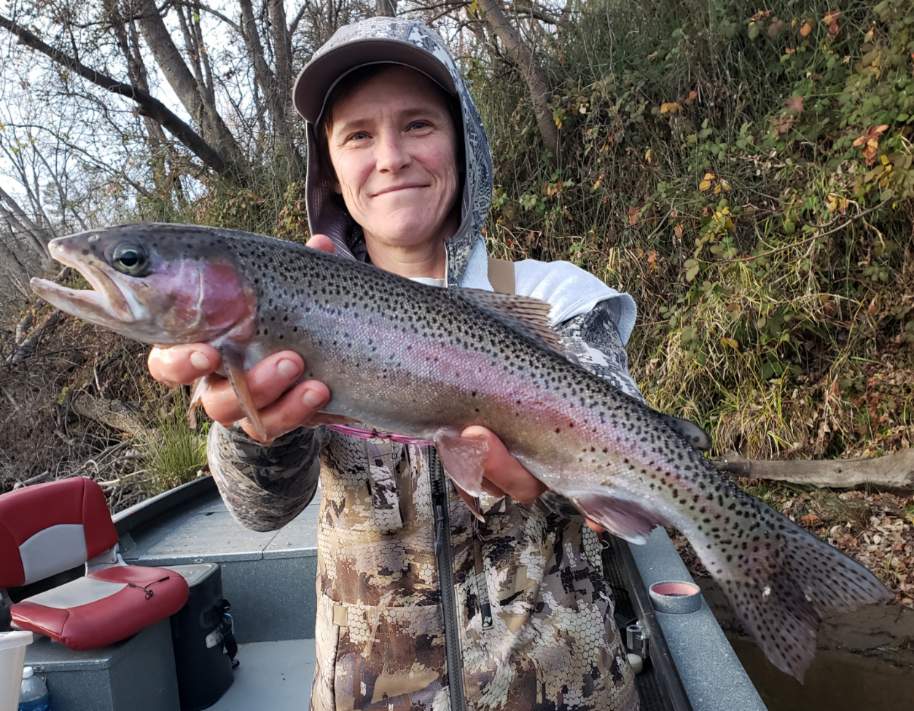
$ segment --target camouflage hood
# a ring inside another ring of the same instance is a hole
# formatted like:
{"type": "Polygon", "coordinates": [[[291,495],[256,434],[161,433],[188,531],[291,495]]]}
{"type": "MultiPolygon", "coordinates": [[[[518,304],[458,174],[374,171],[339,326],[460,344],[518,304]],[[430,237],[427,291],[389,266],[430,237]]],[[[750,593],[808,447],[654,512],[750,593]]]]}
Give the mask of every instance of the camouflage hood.
{"type": "MultiPolygon", "coordinates": [[[[447,243],[447,284],[461,284],[464,280],[471,252],[477,244],[482,245],[481,229],[487,217],[492,194],[492,162],[487,138],[479,114],[459,69],[439,35],[421,22],[402,18],[376,17],[341,27],[312,57],[302,74],[332,53],[337,56],[349,54],[357,66],[389,60],[382,51],[375,60],[363,61],[367,48],[378,41],[403,45],[412,53],[417,49],[425,63],[433,63],[439,71],[443,68],[449,76],[459,102],[462,125],[464,165],[460,227],[447,243]]],[[[351,218],[333,188],[334,176],[328,175],[319,158],[317,126],[311,120],[307,122],[308,145],[307,206],[311,234],[322,233],[328,235],[335,243],[339,252],[363,261],[368,258],[360,228],[351,218]]],[[[296,87],[296,94],[309,89],[300,83],[296,87]]]]}

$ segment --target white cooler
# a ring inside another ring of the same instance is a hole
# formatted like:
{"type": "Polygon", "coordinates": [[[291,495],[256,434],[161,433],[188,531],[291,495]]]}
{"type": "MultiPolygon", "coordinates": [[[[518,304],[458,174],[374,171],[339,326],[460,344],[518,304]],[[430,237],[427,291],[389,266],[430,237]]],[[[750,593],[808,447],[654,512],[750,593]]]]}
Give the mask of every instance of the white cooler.
{"type": "Polygon", "coordinates": [[[11,631],[9,632],[0,632],[0,711],[15,711],[18,707],[23,665],[27,646],[32,642],[33,636],[31,632],[25,631],[11,631]]]}

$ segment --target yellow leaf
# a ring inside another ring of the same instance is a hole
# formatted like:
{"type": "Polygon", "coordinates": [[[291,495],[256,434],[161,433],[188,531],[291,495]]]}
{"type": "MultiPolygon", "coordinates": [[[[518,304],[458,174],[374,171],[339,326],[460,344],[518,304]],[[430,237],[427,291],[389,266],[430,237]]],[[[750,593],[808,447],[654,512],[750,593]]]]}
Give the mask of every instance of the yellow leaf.
{"type": "Polygon", "coordinates": [[[808,37],[811,33],[813,29],[813,25],[810,21],[806,21],[801,27],[799,33],[802,38],[808,37]]]}
{"type": "Polygon", "coordinates": [[[649,148],[645,151],[644,158],[646,163],[651,164],[653,161],[653,152],[651,148],[649,148]]]}
{"type": "Polygon", "coordinates": [[[720,340],[721,344],[726,346],[732,349],[737,351],[739,350],[739,346],[738,342],[734,339],[729,337],[722,337],[720,340]]]}
{"type": "Polygon", "coordinates": [[[681,109],[681,105],[677,102],[665,102],[661,104],[660,109],[660,114],[678,113],[681,109]]]}
{"type": "Polygon", "coordinates": [[[702,180],[699,184],[699,190],[702,192],[709,190],[711,186],[711,182],[707,180],[702,180]]]}

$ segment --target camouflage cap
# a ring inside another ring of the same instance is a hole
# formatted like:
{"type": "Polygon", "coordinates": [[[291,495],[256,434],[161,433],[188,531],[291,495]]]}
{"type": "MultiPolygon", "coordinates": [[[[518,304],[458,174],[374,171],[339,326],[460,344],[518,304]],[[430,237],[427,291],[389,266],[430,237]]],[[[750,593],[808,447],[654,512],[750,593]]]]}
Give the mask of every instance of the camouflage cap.
{"type": "MultiPolygon", "coordinates": [[[[440,40],[430,28],[422,22],[400,18],[375,17],[341,27],[313,56],[297,77],[293,90],[293,103],[297,111],[310,123],[317,124],[324,111],[327,98],[335,86],[349,73],[364,66],[383,63],[398,64],[412,68],[424,74],[450,94],[458,95],[450,66],[446,66],[440,52],[435,52],[441,45],[440,40]]],[[[450,56],[446,55],[449,64],[453,64],[450,56]]]]}

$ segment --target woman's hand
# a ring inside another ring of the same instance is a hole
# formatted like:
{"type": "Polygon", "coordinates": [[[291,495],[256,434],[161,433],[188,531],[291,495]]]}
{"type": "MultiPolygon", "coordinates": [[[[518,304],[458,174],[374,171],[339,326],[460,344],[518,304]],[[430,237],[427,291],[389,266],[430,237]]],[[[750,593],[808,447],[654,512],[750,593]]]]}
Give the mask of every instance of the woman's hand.
{"type": "MultiPolygon", "coordinates": [[[[523,504],[532,504],[547,488],[527,470],[521,464],[507,449],[502,441],[490,430],[481,426],[470,426],[461,433],[462,437],[484,440],[487,446],[487,454],[483,466],[483,476],[482,487],[488,493],[494,496],[508,496],[523,504]]],[[[596,532],[604,532],[603,527],[585,516],[585,524],[596,532]]]]}
{"type": "MultiPolygon", "coordinates": [[[[318,412],[330,399],[329,389],[324,383],[314,380],[298,381],[305,368],[303,358],[291,351],[283,351],[270,355],[245,373],[247,384],[268,436],[266,443],[296,428],[310,424],[318,412]]],[[[211,376],[201,396],[202,407],[212,419],[226,426],[238,423],[251,438],[258,439],[242,410],[239,401],[227,379],[213,375],[221,361],[218,351],[207,344],[188,344],[168,347],[153,347],[148,358],[148,366],[153,379],[169,385],[190,384],[200,377],[211,376]]],[[[332,242],[325,235],[314,235],[306,246],[328,252],[333,252],[332,242]]]]}

